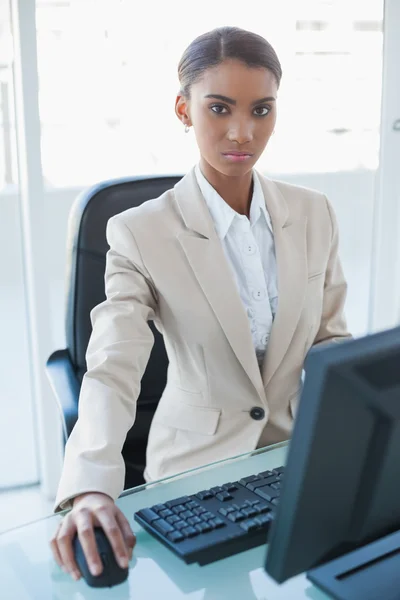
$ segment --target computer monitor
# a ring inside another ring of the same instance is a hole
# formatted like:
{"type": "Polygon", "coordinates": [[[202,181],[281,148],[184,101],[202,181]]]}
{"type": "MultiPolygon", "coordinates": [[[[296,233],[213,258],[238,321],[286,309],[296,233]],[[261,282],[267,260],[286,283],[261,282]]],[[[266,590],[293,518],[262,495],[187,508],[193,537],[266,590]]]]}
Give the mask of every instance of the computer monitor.
{"type": "Polygon", "coordinates": [[[315,567],[400,529],[400,327],[391,330],[353,340],[316,347],[310,352],[306,360],[306,377],[288,454],[278,511],[270,532],[265,569],[276,581],[280,582],[315,567]]]}

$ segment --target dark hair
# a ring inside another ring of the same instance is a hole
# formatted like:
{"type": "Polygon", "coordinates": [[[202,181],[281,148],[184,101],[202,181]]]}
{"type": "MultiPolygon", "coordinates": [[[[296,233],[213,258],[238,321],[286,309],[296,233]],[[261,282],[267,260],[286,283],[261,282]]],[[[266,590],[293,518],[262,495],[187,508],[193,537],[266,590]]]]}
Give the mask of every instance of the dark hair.
{"type": "Polygon", "coordinates": [[[278,87],[282,76],[281,66],[275,51],[269,42],[260,35],[235,27],[226,27],[216,28],[194,39],[186,49],[178,65],[178,75],[181,86],[181,93],[188,97],[190,96],[190,89],[194,82],[198,80],[206,70],[219,64],[226,59],[233,59],[238,60],[250,67],[269,69],[274,74],[278,87]]]}

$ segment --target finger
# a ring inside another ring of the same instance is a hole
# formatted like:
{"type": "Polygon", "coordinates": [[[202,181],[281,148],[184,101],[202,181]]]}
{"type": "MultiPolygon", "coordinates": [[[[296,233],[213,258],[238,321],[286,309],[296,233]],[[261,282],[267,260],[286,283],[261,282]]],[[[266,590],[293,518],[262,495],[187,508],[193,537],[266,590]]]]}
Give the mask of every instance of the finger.
{"type": "Polygon", "coordinates": [[[93,527],[93,521],[91,513],[86,509],[81,509],[77,511],[75,518],[78,536],[90,571],[93,576],[97,576],[100,575],[103,569],[103,565],[99,555],[93,527]]]}
{"type": "Polygon", "coordinates": [[[128,568],[129,559],[128,552],[122,532],[111,507],[101,507],[95,511],[96,516],[98,520],[109,540],[117,561],[121,568],[128,568]]]}
{"type": "Polygon", "coordinates": [[[57,536],[61,526],[61,523],[60,523],[55,533],[53,538],[50,541],[50,545],[52,552],[54,558],[59,567],[65,572],[67,572],[67,570],[63,563],[61,555],[58,546],[57,540],[57,536]]]}
{"type": "Polygon", "coordinates": [[[57,535],[57,543],[62,563],[69,574],[77,581],[81,575],[75,561],[72,543],[72,541],[76,533],[76,526],[70,512],[64,519],[57,535]]]}
{"type": "Polygon", "coordinates": [[[132,552],[134,547],[136,543],[136,538],[131,529],[129,522],[123,513],[117,508],[115,515],[116,520],[119,525],[122,532],[129,555],[129,561],[132,557],[132,552]]]}

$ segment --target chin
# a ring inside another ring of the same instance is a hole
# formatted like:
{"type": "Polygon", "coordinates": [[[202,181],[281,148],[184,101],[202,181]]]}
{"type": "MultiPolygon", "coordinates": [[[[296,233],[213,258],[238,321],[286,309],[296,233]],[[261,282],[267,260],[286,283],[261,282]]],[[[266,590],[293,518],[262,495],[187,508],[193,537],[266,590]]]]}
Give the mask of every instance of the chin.
{"type": "Polygon", "coordinates": [[[253,168],[256,161],[252,161],[247,163],[230,163],[223,160],[213,162],[212,166],[215,170],[226,176],[242,176],[251,171],[253,168]]]}
{"type": "Polygon", "coordinates": [[[224,174],[228,176],[243,176],[253,170],[253,164],[227,164],[222,165],[220,171],[224,174]]]}

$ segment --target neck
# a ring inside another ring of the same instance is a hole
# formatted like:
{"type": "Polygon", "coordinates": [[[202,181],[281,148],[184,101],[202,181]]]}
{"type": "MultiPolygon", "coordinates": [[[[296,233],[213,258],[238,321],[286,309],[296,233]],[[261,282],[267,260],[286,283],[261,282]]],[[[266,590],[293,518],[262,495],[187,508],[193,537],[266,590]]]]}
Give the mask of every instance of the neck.
{"type": "Polygon", "coordinates": [[[249,217],[250,211],[250,207],[253,191],[252,170],[240,176],[228,176],[217,171],[201,158],[200,165],[201,171],[205,177],[227,204],[238,213],[249,217]]]}

